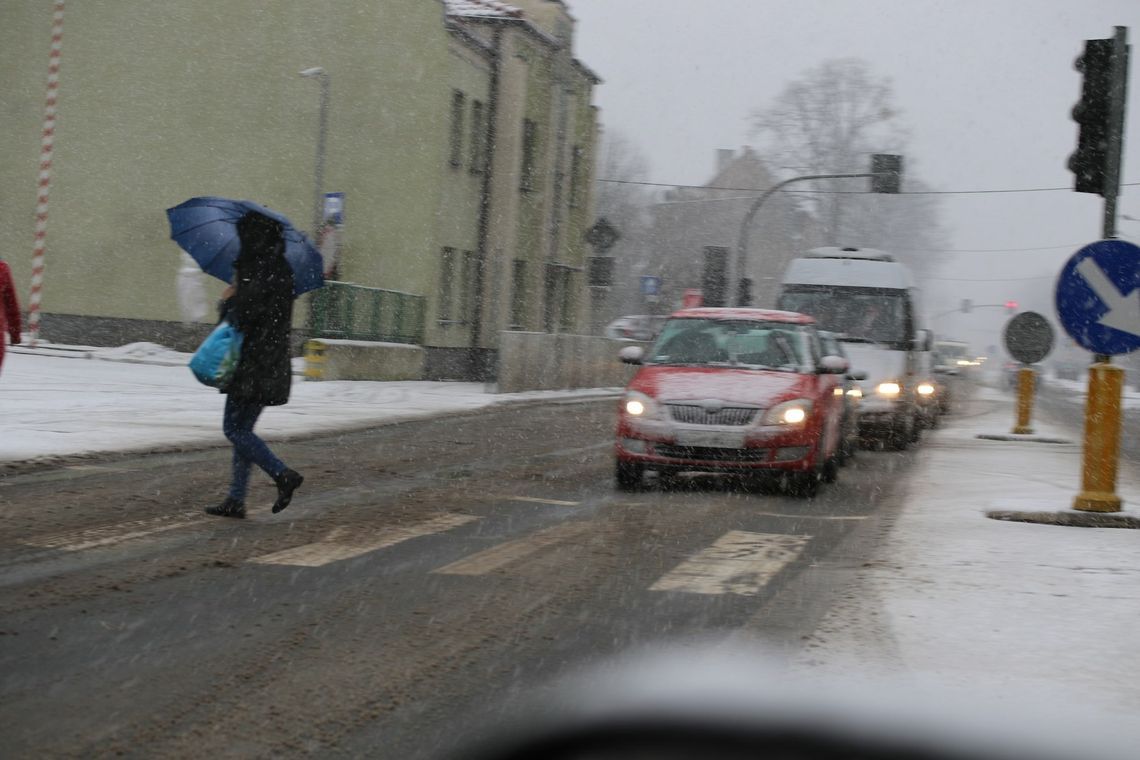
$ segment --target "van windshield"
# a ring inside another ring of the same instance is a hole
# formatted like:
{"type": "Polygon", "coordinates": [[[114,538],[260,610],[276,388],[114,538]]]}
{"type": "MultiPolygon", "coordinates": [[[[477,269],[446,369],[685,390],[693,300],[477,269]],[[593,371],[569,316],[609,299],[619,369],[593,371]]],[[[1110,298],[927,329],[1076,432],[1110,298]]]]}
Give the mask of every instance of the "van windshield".
{"type": "Polygon", "coordinates": [[[909,317],[905,291],[855,289],[839,287],[813,287],[809,288],[789,288],[780,296],[779,309],[812,315],[820,329],[840,333],[840,340],[895,344],[907,341],[909,317]]]}

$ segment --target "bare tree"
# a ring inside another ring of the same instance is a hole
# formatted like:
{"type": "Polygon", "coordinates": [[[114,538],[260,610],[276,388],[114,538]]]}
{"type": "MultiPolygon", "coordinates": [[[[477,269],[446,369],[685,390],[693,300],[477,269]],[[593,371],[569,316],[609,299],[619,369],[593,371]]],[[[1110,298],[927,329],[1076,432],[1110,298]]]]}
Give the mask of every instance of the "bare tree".
{"type": "MultiPolygon", "coordinates": [[[[868,171],[871,153],[906,153],[907,136],[889,79],[876,77],[862,60],[837,59],[824,62],[787,85],[771,104],[752,113],[753,132],[764,141],[767,154],[791,174],[859,173],[868,171]]],[[[819,180],[816,210],[828,244],[879,247],[896,253],[913,265],[919,276],[932,270],[932,250],[944,246],[945,234],[939,220],[939,205],[936,195],[872,196],[860,180],[819,180]]],[[[915,162],[905,160],[904,191],[928,189],[915,175],[915,162]]]]}

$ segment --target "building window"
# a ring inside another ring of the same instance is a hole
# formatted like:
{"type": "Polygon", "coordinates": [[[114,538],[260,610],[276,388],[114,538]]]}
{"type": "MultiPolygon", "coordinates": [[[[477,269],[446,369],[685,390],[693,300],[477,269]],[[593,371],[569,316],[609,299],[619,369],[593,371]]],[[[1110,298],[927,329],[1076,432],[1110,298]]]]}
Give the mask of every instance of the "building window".
{"type": "Polygon", "coordinates": [[[463,285],[461,310],[459,316],[461,322],[465,324],[473,322],[481,292],[484,272],[482,255],[471,251],[465,251],[463,263],[463,285]]]}
{"type": "Polygon", "coordinates": [[[452,167],[460,167],[462,160],[462,143],[465,100],[465,96],[463,92],[456,90],[452,93],[451,109],[450,154],[449,162],[452,167]]]}
{"type": "Polygon", "coordinates": [[[483,103],[475,99],[472,104],[471,138],[470,155],[470,174],[481,174],[484,170],[486,140],[484,118],[483,103]]]}
{"type": "Polygon", "coordinates": [[[450,322],[453,318],[453,305],[455,281],[456,251],[448,247],[443,247],[441,257],[438,318],[439,322],[450,322]]]}
{"type": "Polygon", "coordinates": [[[574,271],[566,269],[562,269],[560,281],[561,295],[561,313],[559,322],[561,332],[571,332],[575,326],[574,292],[573,283],[574,271]]]}
{"type": "Polygon", "coordinates": [[[570,208],[577,208],[581,204],[582,180],[582,170],[584,163],[584,149],[580,146],[574,146],[572,154],[572,159],[570,173],[570,181],[569,204],[570,208]]]}
{"type": "Polygon", "coordinates": [[[523,329],[525,323],[526,303],[526,277],[527,261],[515,259],[512,263],[512,296],[510,316],[510,328],[515,329],[523,329]]]}
{"type": "Polygon", "coordinates": [[[522,161],[520,184],[520,192],[531,192],[535,185],[537,144],[538,136],[538,124],[531,119],[524,119],[523,126],[522,161]]]}

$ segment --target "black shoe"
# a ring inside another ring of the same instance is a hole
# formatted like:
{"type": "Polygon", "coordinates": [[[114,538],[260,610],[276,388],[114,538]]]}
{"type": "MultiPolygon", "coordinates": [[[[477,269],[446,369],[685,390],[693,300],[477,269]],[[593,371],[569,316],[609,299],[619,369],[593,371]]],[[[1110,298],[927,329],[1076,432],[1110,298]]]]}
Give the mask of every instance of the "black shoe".
{"type": "Polygon", "coordinates": [[[205,508],[205,512],[210,515],[216,516],[236,518],[241,519],[245,517],[245,507],[243,502],[228,497],[219,505],[205,508]]]}
{"type": "Polygon", "coordinates": [[[291,469],[287,469],[275,479],[278,491],[278,496],[272,508],[272,513],[278,513],[282,511],[290,504],[294,491],[301,486],[304,480],[303,476],[291,469]]]}

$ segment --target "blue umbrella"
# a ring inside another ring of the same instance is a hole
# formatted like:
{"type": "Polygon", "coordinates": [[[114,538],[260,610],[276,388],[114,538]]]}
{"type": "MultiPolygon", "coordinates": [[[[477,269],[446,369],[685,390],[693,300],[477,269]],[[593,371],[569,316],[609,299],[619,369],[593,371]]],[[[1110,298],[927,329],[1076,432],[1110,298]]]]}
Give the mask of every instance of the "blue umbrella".
{"type": "Polygon", "coordinates": [[[254,211],[280,222],[284,229],[285,248],[284,255],[294,274],[294,296],[322,287],[323,283],[323,261],[319,252],[304,234],[297,230],[286,217],[251,201],[206,196],[193,198],[166,211],[171,228],[171,238],[197,262],[203,271],[228,283],[233,281],[233,265],[240,250],[236,224],[247,212],[254,211]]]}

